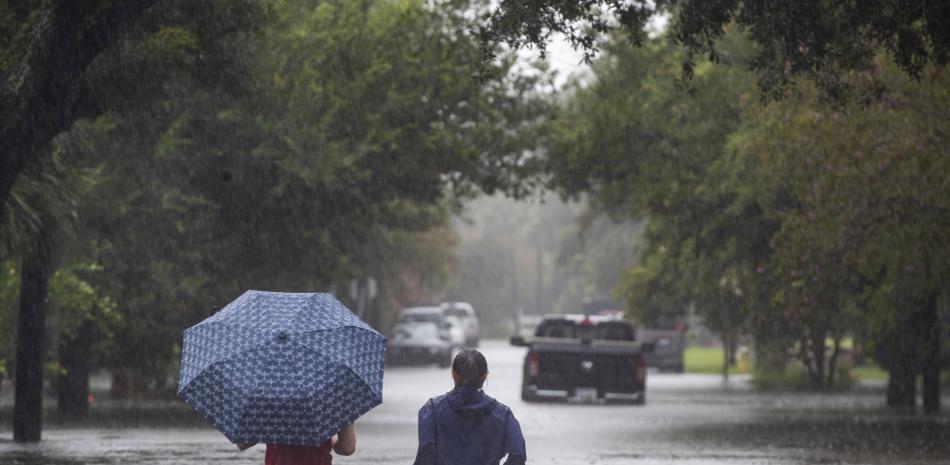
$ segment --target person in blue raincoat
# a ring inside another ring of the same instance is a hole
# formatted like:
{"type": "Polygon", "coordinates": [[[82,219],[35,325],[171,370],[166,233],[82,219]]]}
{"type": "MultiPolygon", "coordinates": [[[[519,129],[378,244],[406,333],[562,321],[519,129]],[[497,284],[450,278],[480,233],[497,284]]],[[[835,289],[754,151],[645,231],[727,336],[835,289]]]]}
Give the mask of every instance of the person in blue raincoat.
{"type": "Polygon", "coordinates": [[[488,373],[486,358],[475,349],[464,349],[454,359],[451,372],[455,385],[454,389],[443,395],[431,398],[420,410],[418,422],[419,444],[414,465],[497,465],[507,456],[504,465],[520,465],[526,462],[526,447],[519,423],[509,407],[486,395],[482,388],[488,373]]]}

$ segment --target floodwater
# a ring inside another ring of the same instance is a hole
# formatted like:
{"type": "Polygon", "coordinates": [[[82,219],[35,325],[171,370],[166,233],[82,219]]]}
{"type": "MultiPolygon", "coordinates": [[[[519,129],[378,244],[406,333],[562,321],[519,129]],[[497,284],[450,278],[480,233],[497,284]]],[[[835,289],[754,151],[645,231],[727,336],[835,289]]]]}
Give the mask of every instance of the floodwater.
{"type": "MultiPolygon", "coordinates": [[[[716,376],[649,373],[646,406],[582,402],[527,404],[518,398],[523,350],[498,342],[487,342],[482,349],[488,359],[490,373],[485,391],[512,407],[525,432],[529,463],[574,465],[651,464],[950,464],[950,415],[931,416],[898,414],[884,410],[882,386],[864,387],[846,394],[833,395],[754,393],[745,378],[734,378],[727,386],[716,376]]],[[[173,403],[97,404],[92,426],[49,424],[39,445],[21,445],[10,442],[9,417],[0,430],[0,464],[39,465],[118,464],[263,464],[263,448],[259,446],[241,453],[184,406],[173,403]]],[[[450,389],[449,371],[432,366],[389,368],[385,377],[384,403],[357,422],[358,451],[354,456],[334,458],[336,464],[411,464],[416,450],[416,412],[427,398],[450,389]]]]}

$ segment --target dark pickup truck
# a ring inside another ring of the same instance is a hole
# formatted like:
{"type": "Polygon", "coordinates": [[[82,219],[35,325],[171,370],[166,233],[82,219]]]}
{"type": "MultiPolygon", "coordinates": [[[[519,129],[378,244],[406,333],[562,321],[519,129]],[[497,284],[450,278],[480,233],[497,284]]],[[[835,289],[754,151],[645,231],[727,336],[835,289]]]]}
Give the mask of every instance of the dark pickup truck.
{"type": "Polygon", "coordinates": [[[512,345],[529,348],[524,361],[522,388],[522,400],[531,401],[554,398],[595,397],[599,399],[628,401],[639,404],[645,403],[645,388],[647,367],[641,344],[634,340],[634,327],[628,322],[608,317],[577,315],[556,315],[545,317],[538,326],[533,337],[527,339],[521,336],[511,337],[512,345]]]}

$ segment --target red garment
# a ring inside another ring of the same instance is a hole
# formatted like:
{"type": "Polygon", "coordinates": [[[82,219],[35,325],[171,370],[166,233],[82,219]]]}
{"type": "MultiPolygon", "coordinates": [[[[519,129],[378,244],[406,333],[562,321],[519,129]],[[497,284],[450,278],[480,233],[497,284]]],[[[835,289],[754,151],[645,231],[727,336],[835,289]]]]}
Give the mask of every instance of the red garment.
{"type": "Polygon", "coordinates": [[[320,446],[307,446],[276,444],[267,444],[264,463],[266,465],[331,465],[332,461],[331,450],[331,441],[328,441],[320,446]]]}

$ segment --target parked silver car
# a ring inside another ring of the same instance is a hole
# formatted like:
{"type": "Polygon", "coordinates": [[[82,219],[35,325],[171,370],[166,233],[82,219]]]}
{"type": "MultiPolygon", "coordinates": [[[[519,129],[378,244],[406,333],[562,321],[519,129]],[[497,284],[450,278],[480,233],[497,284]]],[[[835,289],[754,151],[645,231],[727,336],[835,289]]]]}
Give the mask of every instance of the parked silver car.
{"type": "Polygon", "coordinates": [[[420,322],[400,323],[394,326],[392,333],[387,345],[387,362],[391,364],[425,364],[434,363],[444,368],[450,366],[452,361],[452,347],[442,334],[439,327],[434,323],[426,321],[420,322]]]}

